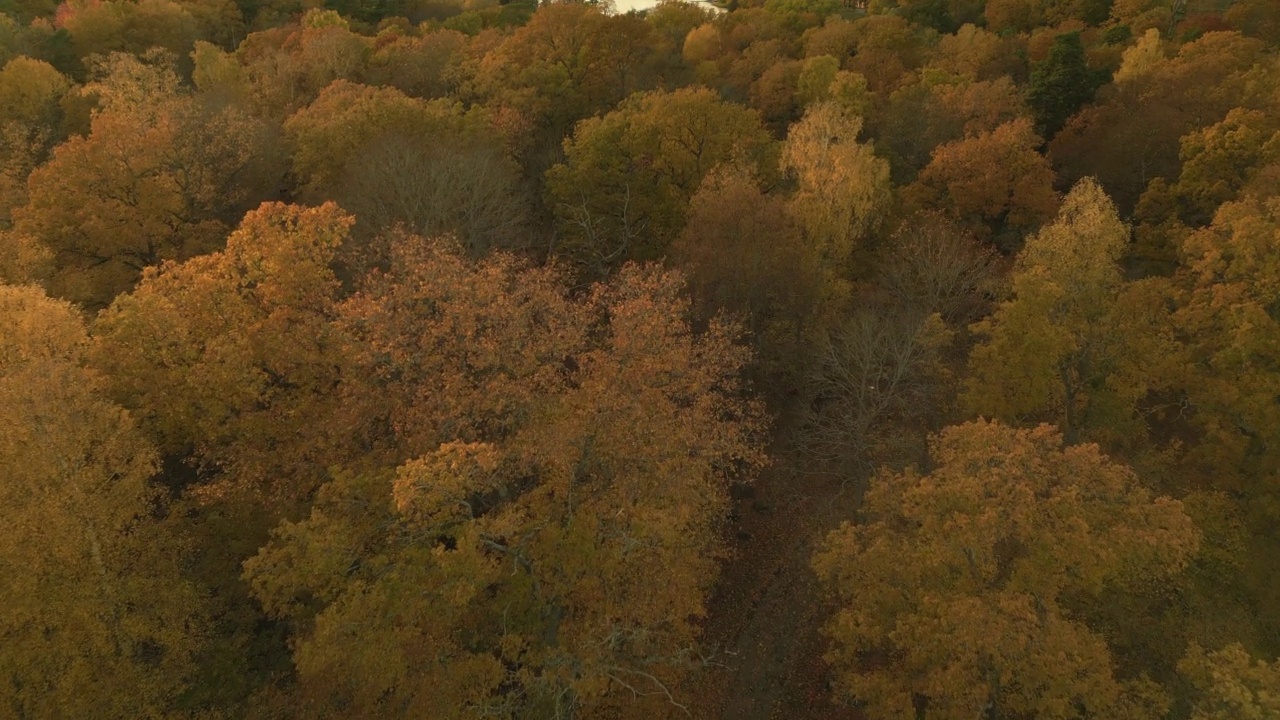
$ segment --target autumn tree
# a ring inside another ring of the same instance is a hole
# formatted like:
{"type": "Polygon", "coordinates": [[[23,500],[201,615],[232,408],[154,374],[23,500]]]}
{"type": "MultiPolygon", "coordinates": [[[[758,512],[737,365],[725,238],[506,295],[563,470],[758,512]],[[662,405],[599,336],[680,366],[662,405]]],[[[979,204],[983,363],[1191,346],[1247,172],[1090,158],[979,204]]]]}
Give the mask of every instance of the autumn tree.
{"type": "Polygon", "coordinates": [[[1209,438],[1201,451],[1217,458],[1204,469],[1215,482],[1238,487],[1249,487],[1251,477],[1260,480],[1273,474],[1275,453],[1280,447],[1280,411],[1271,400],[1280,390],[1280,363],[1275,344],[1280,332],[1274,311],[1280,299],[1280,258],[1275,241],[1280,228],[1280,202],[1251,197],[1222,206],[1211,226],[1188,237],[1182,248],[1189,294],[1176,315],[1179,325],[1191,345],[1191,367],[1194,377],[1187,389],[1198,410],[1199,421],[1209,438]]]}
{"type": "Polygon", "coordinates": [[[683,62],[683,49],[687,38],[693,30],[713,20],[715,13],[708,7],[678,0],[660,0],[657,5],[645,12],[645,20],[654,29],[654,47],[652,51],[655,57],[654,70],[667,82],[682,86],[692,77],[691,68],[683,62]]]}
{"type": "Polygon", "coordinates": [[[365,75],[365,81],[373,85],[394,87],[409,96],[427,99],[443,97],[455,91],[465,76],[462,66],[468,41],[467,35],[456,31],[441,29],[418,36],[402,35],[389,42],[379,43],[369,59],[365,75]]]}
{"type": "Polygon", "coordinates": [[[973,24],[964,24],[952,34],[940,37],[936,54],[928,65],[950,73],[980,81],[997,80],[1004,76],[1025,77],[1025,60],[1018,58],[1016,39],[1003,37],[989,29],[980,28],[973,24]]]}
{"type": "MultiPolygon", "coordinates": [[[[549,149],[553,151],[561,138],[578,120],[609,110],[632,93],[651,89],[657,84],[649,66],[655,31],[639,16],[607,15],[588,3],[554,3],[541,6],[528,23],[517,29],[479,60],[473,87],[492,109],[518,117],[527,128],[525,151],[536,155],[549,149]]],[[[539,172],[552,163],[539,164],[540,160],[531,166],[539,172]]]]}
{"type": "Polygon", "coordinates": [[[877,150],[890,162],[893,180],[899,185],[909,184],[930,161],[933,153],[939,146],[997,130],[1001,125],[1030,115],[1022,91],[1007,77],[992,80],[974,81],[938,73],[930,68],[926,78],[898,89],[868,115],[868,133],[875,141],[877,150]]]}
{"type": "MultiPolygon", "coordinates": [[[[293,144],[293,172],[303,183],[303,195],[316,201],[335,200],[356,216],[365,237],[381,233],[399,224],[411,232],[429,235],[455,233],[473,255],[497,247],[511,247],[525,240],[529,209],[519,186],[519,168],[501,144],[494,141],[492,129],[479,113],[465,113],[456,102],[444,99],[425,101],[409,97],[392,88],[377,88],[338,81],[327,87],[313,103],[292,115],[284,125],[293,144]]],[[[352,257],[348,259],[358,266],[368,263],[352,257]]]]}
{"type": "Polygon", "coordinates": [[[1228,23],[1243,34],[1260,39],[1273,45],[1280,40],[1280,8],[1263,0],[1243,0],[1233,3],[1224,16],[1228,23]]]}
{"type": "Polygon", "coordinates": [[[704,322],[725,311],[741,319],[767,371],[784,373],[796,364],[812,336],[822,280],[821,260],[804,241],[801,229],[787,211],[786,201],[778,195],[764,192],[753,168],[726,164],[708,174],[691,200],[687,223],[672,246],[669,259],[687,275],[696,315],[704,322]]]}
{"type": "Polygon", "coordinates": [[[804,57],[832,56],[841,62],[855,52],[859,35],[857,27],[853,23],[837,14],[826,17],[822,26],[807,29],[802,36],[803,52],[804,57]]]}
{"type": "Polygon", "coordinates": [[[923,65],[930,55],[938,35],[932,31],[913,25],[899,15],[877,14],[863,17],[853,21],[852,37],[855,43],[856,53],[846,63],[846,69],[860,73],[867,77],[869,86],[873,91],[891,91],[900,86],[909,73],[923,65]]]}
{"type": "Polygon", "coordinates": [[[1280,163],[1280,124],[1266,112],[1238,108],[1233,110],[1219,123],[1184,136],[1180,142],[1181,173],[1169,189],[1175,199],[1181,219],[1191,226],[1202,227],[1210,224],[1219,206],[1235,199],[1266,166],[1280,163]]]}
{"type": "Polygon", "coordinates": [[[920,173],[915,182],[904,190],[905,201],[918,208],[940,210],[960,221],[973,232],[983,238],[995,237],[1005,249],[1016,247],[1018,238],[1052,217],[1058,206],[1058,196],[1053,188],[1054,174],[1047,161],[1036,150],[1040,142],[1028,119],[1021,118],[1006,123],[990,131],[942,145],[935,150],[929,163],[920,173]]]}
{"type": "Polygon", "coordinates": [[[810,466],[817,471],[832,473],[861,487],[874,467],[884,463],[903,464],[913,461],[919,449],[913,446],[921,427],[926,427],[941,408],[941,397],[950,375],[942,358],[953,336],[939,315],[911,306],[872,305],[857,308],[838,321],[813,345],[800,386],[807,405],[799,440],[810,466]]]}
{"type": "Polygon", "coordinates": [[[1280,544],[1277,528],[1277,450],[1280,446],[1280,411],[1273,399],[1280,391],[1280,359],[1276,351],[1280,330],[1275,311],[1280,299],[1280,256],[1276,240],[1280,231],[1280,206],[1275,199],[1248,198],[1222,206],[1210,227],[1190,235],[1182,244],[1186,298],[1174,317],[1190,349],[1182,389],[1190,419],[1189,425],[1200,439],[1191,447],[1177,469],[1179,478],[1192,487],[1225,491],[1233,497],[1248,531],[1237,576],[1244,587],[1244,596],[1262,636],[1271,639],[1267,650],[1274,653],[1280,628],[1270,614],[1259,609],[1273,606],[1280,594],[1273,561],[1280,544]]]}
{"type": "Polygon", "coordinates": [[[973,329],[984,340],[972,351],[966,404],[975,413],[1012,422],[1027,418],[1055,421],[1070,443],[1081,437],[1113,443],[1132,442],[1145,435],[1138,404],[1150,390],[1164,387],[1174,373],[1176,348],[1166,308],[1170,292],[1160,280],[1125,283],[1119,262],[1129,240],[1129,228],[1119,219],[1115,207],[1095,181],[1084,180],[1067,197],[1056,221],[1028,239],[1011,278],[1012,296],[973,329]]]}
{"type": "Polygon", "coordinates": [[[252,107],[262,115],[283,118],[315,100],[323,89],[336,80],[358,81],[366,70],[372,51],[372,40],[352,31],[347,22],[331,10],[311,9],[304,14],[299,24],[276,27],[250,34],[236,49],[233,59],[242,69],[252,107]]]}
{"type": "Polygon", "coordinates": [[[805,65],[801,61],[780,59],[768,67],[750,86],[747,96],[749,106],[760,111],[761,115],[771,128],[783,130],[795,120],[800,108],[798,104],[798,93],[799,81],[805,65]]]}
{"type": "Polygon", "coordinates": [[[951,325],[975,318],[974,314],[982,304],[983,295],[992,291],[997,269],[998,255],[989,247],[983,245],[956,223],[938,213],[920,213],[909,218],[895,232],[883,249],[877,266],[879,284],[897,305],[928,315],[936,313],[951,325]]]}
{"type": "Polygon", "coordinates": [[[172,71],[115,55],[110,62],[111,74],[89,88],[104,105],[94,116],[88,137],[75,136],[56,148],[51,159],[29,176],[27,203],[13,211],[15,233],[40,241],[53,255],[53,271],[47,285],[52,293],[96,309],[107,305],[115,295],[132,287],[145,268],[170,259],[183,259],[216,249],[245,208],[276,192],[280,169],[267,125],[236,108],[209,105],[179,91],[172,71]]]}
{"type": "Polygon", "coordinates": [[[332,204],[312,209],[268,203],[248,215],[227,240],[226,250],[179,262],[171,261],[147,271],[136,291],[120,296],[95,322],[93,360],[111,379],[111,394],[135,415],[163,453],[181,458],[191,454],[221,484],[287,500],[303,498],[322,481],[325,467],[343,457],[332,449],[357,439],[335,419],[342,400],[334,394],[346,367],[342,337],[332,326],[339,286],[330,265],[353,220],[332,204]]]}
{"type": "Polygon", "coordinates": [[[983,15],[987,26],[996,32],[1023,32],[1028,31],[1043,23],[1043,0],[989,0],[985,3],[983,15]]]}
{"type": "Polygon", "coordinates": [[[660,256],[684,224],[688,203],[706,174],[719,164],[738,159],[771,173],[773,144],[755,111],[722,101],[710,89],[693,88],[669,92],[640,93],[627,99],[618,109],[606,115],[582,121],[565,145],[566,161],[550,169],[546,176],[549,199],[558,220],[559,250],[596,273],[631,259],[652,259],[660,256]]]}
{"type": "Polygon", "coordinates": [[[1275,688],[1280,687],[1280,663],[1269,664],[1251,657],[1241,645],[1233,644],[1214,652],[1207,652],[1197,645],[1193,645],[1178,668],[1192,684],[1196,693],[1191,716],[1192,720],[1262,720],[1280,713],[1280,696],[1276,695],[1275,688]]]}
{"type": "Polygon", "coordinates": [[[157,455],[126,411],[105,398],[103,377],[84,366],[88,337],[79,310],[32,287],[0,286],[0,476],[0,501],[8,521],[0,545],[0,564],[6,579],[0,589],[0,631],[6,642],[0,657],[0,705],[12,717],[162,717],[173,708],[193,673],[192,659],[201,641],[200,599],[180,575],[184,546],[159,517],[165,510],[163,494],[150,482],[158,469],[157,455]]]}
{"type": "Polygon", "coordinates": [[[1190,132],[1218,123],[1235,107],[1266,107],[1268,83],[1255,83],[1263,48],[1258,41],[1228,32],[1211,32],[1179,49],[1176,57],[1155,59],[1147,70],[1122,78],[1100,90],[1094,103],[1077,113],[1052,140],[1048,153],[1066,181],[1074,182],[1086,176],[1096,176],[1124,211],[1128,212],[1151,181],[1159,176],[1171,181],[1179,175],[1179,140],[1190,132]]]}
{"type": "Polygon", "coordinates": [[[70,2],[62,6],[58,22],[69,36],[73,52],[80,58],[117,52],[138,55],[154,47],[161,47],[180,57],[186,54],[201,33],[196,20],[181,4],[169,0],[147,0],[143,2],[119,2],[115,0],[106,0],[102,2],[70,2]]]}
{"type": "Polygon", "coordinates": [[[1135,209],[1137,242],[1131,254],[1144,265],[1170,275],[1183,240],[1196,229],[1209,225],[1219,207],[1244,195],[1268,196],[1280,181],[1280,126],[1269,113],[1238,108],[1228,113],[1222,122],[1184,136],[1180,143],[1181,171],[1176,179],[1155,178],[1142,195],[1135,209]]]}
{"type": "Polygon", "coordinates": [[[828,55],[807,58],[804,60],[796,81],[796,101],[801,108],[806,108],[819,102],[834,101],[851,113],[860,116],[865,116],[871,104],[871,95],[867,88],[866,78],[854,72],[842,70],[838,59],[828,55]]]}
{"type": "Polygon", "coordinates": [[[834,668],[837,693],[862,703],[874,717],[956,718],[1033,716],[1043,718],[1147,718],[1161,715],[1168,706],[1162,691],[1145,677],[1127,677],[1113,662],[1106,640],[1076,616],[1073,606],[1113,585],[1166,577],[1180,570],[1198,547],[1199,533],[1176,500],[1151,497],[1129,469],[1106,458],[1095,445],[1064,447],[1062,437],[1050,426],[1018,431],[993,422],[978,421],[946,429],[930,443],[930,472],[880,473],[866,495],[863,522],[847,523],[831,534],[814,560],[814,568],[835,593],[841,608],[826,629],[835,644],[828,657],[834,668]]]}
{"type": "Polygon", "coordinates": [[[6,62],[0,72],[0,120],[0,124],[18,123],[34,130],[54,131],[57,127],[60,114],[60,101],[71,88],[71,81],[46,62],[21,55],[6,62]]]}
{"type": "Polygon", "coordinates": [[[724,97],[739,102],[746,101],[751,87],[776,65],[795,58],[795,32],[787,27],[787,10],[777,14],[763,7],[751,7],[724,15],[691,31],[684,42],[684,59],[700,83],[719,90],[724,97]]]}
{"type": "Polygon", "coordinates": [[[847,280],[854,251],[879,227],[887,211],[890,199],[889,167],[887,162],[877,156],[871,146],[858,140],[863,121],[833,101],[810,106],[802,120],[790,127],[781,155],[780,168],[796,180],[798,187],[790,202],[790,211],[804,231],[806,242],[825,276],[822,303],[835,312],[847,298],[847,280]]]}
{"type": "Polygon", "coordinates": [[[757,410],[740,399],[736,376],[746,356],[720,323],[698,336],[690,331],[677,277],[628,265],[612,282],[574,300],[555,270],[529,268],[504,254],[471,265],[441,243],[406,236],[391,271],[349,302],[343,312],[367,349],[365,378],[394,402],[389,409],[407,461],[392,474],[342,475],[324,487],[310,518],[283,526],[245,571],[263,605],[295,628],[299,700],[318,716],[371,717],[567,716],[637,703],[651,710],[689,702],[675,693],[673,682],[681,668],[700,663],[695,619],[702,616],[720,545],[717,527],[726,512],[729,477],[758,465],[757,410]]]}
{"type": "Polygon", "coordinates": [[[35,167],[45,162],[53,146],[62,139],[61,119],[63,114],[61,101],[71,89],[71,81],[46,62],[21,56],[7,61],[0,71],[0,180],[0,233],[11,227],[11,210],[26,203],[27,195],[27,178],[35,167]]]}

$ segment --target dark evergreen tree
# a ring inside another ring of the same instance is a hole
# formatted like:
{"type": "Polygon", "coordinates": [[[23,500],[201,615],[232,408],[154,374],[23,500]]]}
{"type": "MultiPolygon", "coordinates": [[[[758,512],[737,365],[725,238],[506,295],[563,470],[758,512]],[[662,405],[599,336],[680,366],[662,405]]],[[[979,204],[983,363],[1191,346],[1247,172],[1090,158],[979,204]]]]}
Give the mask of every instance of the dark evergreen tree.
{"type": "Polygon", "coordinates": [[[953,33],[957,27],[954,20],[947,0],[912,0],[903,3],[901,13],[904,18],[913,23],[938,30],[943,33],[953,33]]]}
{"type": "Polygon", "coordinates": [[[1046,59],[1033,65],[1028,93],[1028,99],[1035,116],[1038,134],[1047,140],[1057,133],[1071,116],[1093,97],[1097,89],[1106,78],[1103,74],[1090,70],[1087,64],[1084,48],[1078,31],[1057,36],[1046,59]]]}

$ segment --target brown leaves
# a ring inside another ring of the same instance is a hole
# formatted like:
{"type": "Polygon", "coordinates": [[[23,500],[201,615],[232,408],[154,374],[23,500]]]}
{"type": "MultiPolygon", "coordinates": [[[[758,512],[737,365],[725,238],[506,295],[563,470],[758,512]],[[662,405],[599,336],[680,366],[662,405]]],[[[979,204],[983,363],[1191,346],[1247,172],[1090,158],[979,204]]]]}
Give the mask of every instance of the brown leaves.
{"type": "Polygon", "coordinates": [[[942,209],[981,235],[1005,232],[1025,233],[1051,217],[1057,209],[1058,197],[1053,188],[1054,174],[1047,161],[1036,151],[1041,142],[1034,132],[1030,120],[1022,118],[1004,124],[992,131],[943,145],[934,151],[932,161],[920,174],[916,182],[904,191],[910,201],[921,207],[942,209]]]}
{"type": "Polygon", "coordinates": [[[689,659],[721,546],[718,529],[728,508],[727,484],[760,466],[761,408],[744,398],[737,376],[748,357],[733,328],[716,322],[702,335],[690,331],[680,278],[654,268],[624,267],[615,280],[574,298],[554,269],[532,268],[504,254],[469,263],[446,243],[405,236],[396,239],[393,267],[340,307],[341,325],[353,339],[361,382],[346,384],[347,396],[379,399],[403,463],[392,481],[341,475],[325,488],[309,519],[284,526],[246,569],[254,589],[275,613],[299,623],[297,662],[304,692],[342,699],[355,714],[385,711],[384,697],[449,718],[474,710],[524,712],[554,701],[589,709],[631,697],[626,685],[661,683],[689,659]],[[371,637],[387,644],[384,654],[366,650],[371,637]]]}

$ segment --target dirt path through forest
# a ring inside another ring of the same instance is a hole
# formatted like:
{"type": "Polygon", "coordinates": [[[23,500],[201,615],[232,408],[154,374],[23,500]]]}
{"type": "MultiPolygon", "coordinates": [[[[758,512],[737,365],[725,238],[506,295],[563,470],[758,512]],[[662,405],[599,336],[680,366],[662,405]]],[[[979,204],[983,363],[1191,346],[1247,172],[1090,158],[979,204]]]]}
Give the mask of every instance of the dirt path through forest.
{"type": "Polygon", "coordinates": [[[724,648],[723,667],[711,672],[693,715],[700,720],[832,720],[858,717],[851,710],[834,706],[829,699],[826,664],[821,660],[826,646],[819,630],[832,611],[808,563],[819,540],[855,512],[854,492],[831,476],[796,471],[795,454],[786,441],[792,422],[782,420],[774,450],[775,463],[736,500],[735,521],[736,552],[722,570],[721,581],[711,601],[706,637],[708,645],[724,648]]]}

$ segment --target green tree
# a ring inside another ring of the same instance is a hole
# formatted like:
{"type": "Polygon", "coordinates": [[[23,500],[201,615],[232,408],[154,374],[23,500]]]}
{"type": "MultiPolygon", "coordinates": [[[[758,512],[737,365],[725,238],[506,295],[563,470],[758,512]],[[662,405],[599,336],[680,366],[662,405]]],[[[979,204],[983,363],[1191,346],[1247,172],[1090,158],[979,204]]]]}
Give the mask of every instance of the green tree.
{"type": "Polygon", "coordinates": [[[1104,640],[1071,610],[1109,586],[1167,577],[1179,571],[1197,549],[1200,535],[1177,500],[1151,497],[1128,468],[1110,461],[1093,444],[1064,448],[1061,436],[1049,425],[1022,431],[981,420],[946,429],[931,442],[930,472],[881,473],[868,490],[861,524],[846,523],[829,536],[813,565],[839,598],[840,610],[826,629],[835,645],[827,657],[835,668],[837,692],[863,703],[871,716],[940,719],[986,717],[1088,718],[1097,717],[1144,719],[1162,715],[1168,704],[1159,687],[1145,678],[1123,679],[1104,640]]]}
{"type": "Polygon", "coordinates": [[[1028,90],[1028,103],[1034,111],[1038,132],[1042,137],[1051,138],[1060,130],[1071,116],[1093,97],[1098,88],[1107,78],[1089,69],[1079,33],[1074,32],[1057,35],[1046,59],[1033,65],[1028,90]]]}
{"type": "Polygon", "coordinates": [[[71,81],[46,62],[22,56],[6,61],[0,74],[0,125],[17,122],[34,129],[55,130],[60,114],[60,101],[71,88],[71,81]]]}

